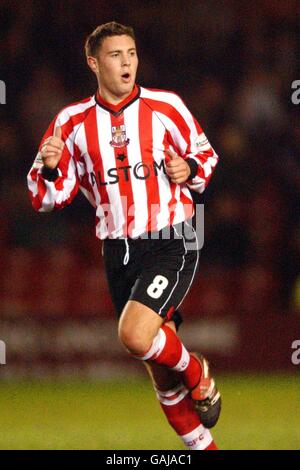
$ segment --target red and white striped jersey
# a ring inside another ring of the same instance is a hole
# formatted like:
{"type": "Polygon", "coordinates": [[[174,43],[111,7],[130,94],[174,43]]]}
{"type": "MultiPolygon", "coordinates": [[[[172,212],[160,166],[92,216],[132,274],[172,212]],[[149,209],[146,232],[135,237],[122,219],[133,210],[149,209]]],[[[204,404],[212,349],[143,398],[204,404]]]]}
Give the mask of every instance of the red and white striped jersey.
{"type": "Polygon", "coordinates": [[[71,203],[79,188],[96,209],[96,235],[101,239],[110,238],[137,237],[146,232],[160,230],[164,227],[184,221],[193,215],[193,202],[189,188],[198,192],[203,192],[217,163],[218,158],[198,123],[178,96],[172,92],[148,89],[136,85],[130,96],[116,106],[105,102],[98,94],[66,107],[54,118],[43,138],[37,156],[28,174],[28,185],[32,204],[35,210],[45,212],[62,208],[71,203]],[[65,146],[58,167],[58,176],[53,182],[44,174],[40,153],[40,149],[45,139],[54,134],[55,126],[61,126],[63,139],[65,146]],[[197,162],[197,174],[184,184],[179,185],[172,182],[166,174],[165,164],[168,160],[167,149],[172,150],[185,159],[192,158],[197,162]]]}

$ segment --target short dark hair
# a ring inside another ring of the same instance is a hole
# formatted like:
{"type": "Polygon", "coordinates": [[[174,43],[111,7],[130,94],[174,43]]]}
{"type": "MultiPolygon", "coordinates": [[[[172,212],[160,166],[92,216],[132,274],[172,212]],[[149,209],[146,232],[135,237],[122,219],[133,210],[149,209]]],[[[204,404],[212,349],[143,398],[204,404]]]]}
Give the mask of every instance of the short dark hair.
{"type": "Polygon", "coordinates": [[[108,22],[110,23],[103,24],[97,27],[87,38],[85,44],[85,50],[86,56],[91,56],[95,57],[105,38],[113,36],[127,35],[131,37],[135,42],[135,36],[133,28],[129,26],[126,26],[116,22],[108,22]]]}

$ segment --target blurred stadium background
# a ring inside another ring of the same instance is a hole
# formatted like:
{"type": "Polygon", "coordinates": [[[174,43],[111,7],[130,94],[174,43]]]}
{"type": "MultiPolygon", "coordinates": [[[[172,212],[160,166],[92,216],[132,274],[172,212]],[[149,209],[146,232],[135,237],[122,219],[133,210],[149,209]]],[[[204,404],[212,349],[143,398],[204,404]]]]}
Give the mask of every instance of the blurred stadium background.
{"type": "Polygon", "coordinates": [[[299,50],[300,6],[298,0],[276,1],[193,0],[183,1],[58,1],[28,0],[24,2],[0,0],[0,79],[6,83],[6,105],[0,105],[0,215],[0,339],[6,343],[6,364],[0,366],[1,449],[54,448],[137,449],[182,449],[178,439],[163,419],[141,365],[129,359],[118,343],[115,318],[109,297],[101,256],[101,243],[94,238],[94,213],[82,196],[77,196],[74,204],[60,213],[37,214],[31,209],[26,187],[26,175],[34,159],[39,142],[52,117],[65,105],[93,94],[96,89],[96,81],[85,65],[83,45],[86,36],[99,24],[113,20],[132,25],[136,31],[140,61],[138,81],[142,86],[174,90],[182,96],[201,124],[220,157],[220,163],[205,195],[196,201],[205,204],[205,242],[195,283],[183,306],[185,321],[182,327],[182,337],[191,349],[200,350],[208,356],[217,374],[224,397],[224,412],[214,434],[222,449],[300,449],[299,365],[292,358],[292,343],[300,337],[300,286],[299,263],[300,241],[299,207],[300,165],[300,105],[292,104],[292,82],[300,78],[299,50]]]}

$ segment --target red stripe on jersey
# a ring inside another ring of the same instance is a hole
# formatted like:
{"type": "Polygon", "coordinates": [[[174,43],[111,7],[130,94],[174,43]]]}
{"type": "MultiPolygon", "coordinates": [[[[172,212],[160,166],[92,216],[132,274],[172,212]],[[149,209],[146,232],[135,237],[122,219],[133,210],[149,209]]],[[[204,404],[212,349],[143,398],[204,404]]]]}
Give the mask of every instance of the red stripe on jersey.
{"type": "Polygon", "coordinates": [[[44,183],[43,179],[38,179],[37,183],[38,191],[37,195],[35,199],[38,200],[39,204],[38,210],[41,206],[41,201],[43,201],[43,199],[46,193],[47,189],[45,184],[44,183]]]}
{"type": "MultiPolygon", "coordinates": [[[[125,237],[131,237],[135,222],[135,211],[133,193],[131,179],[130,169],[128,165],[124,166],[123,162],[116,158],[121,154],[124,154],[128,158],[127,152],[127,148],[125,144],[123,148],[118,148],[114,147],[115,163],[117,169],[117,172],[121,175],[118,182],[121,199],[125,221],[123,225],[123,232],[125,237]],[[118,170],[120,168],[120,173],[118,170]]],[[[124,113],[120,114],[122,115],[116,116],[110,113],[111,122],[111,126],[119,126],[124,125],[124,113]]]]}
{"type": "Polygon", "coordinates": [[[93,110],[95,110],[95,106],[90,108],[86,110],[75,115],[70,116],[70,118],[66,123],[61,126],[62,130],[62,136],[64,141],[66,141],[69,136],[73,131],[75,126],[76,126],[82,123],[85,119],[88,114],[93,110]]]}
{"type": "Polygon", "coordinates": [[[38,169],[36,168],[32,168],[30,174],[32,181],[36,182],[38,179],[38,169]]]}
{"type": "MultiPolygon", "coordinates": [[[[169,142],[172,146],[176,154],[177,153],[179,156],[180,154],[181,153],[179,148],[174,141],[169,131],[167,131],[168,133],[167,138],[169,142]]],[[[168,155],[166,158],[169,159],[168,155]]]]}
{"type": "Polygon", "coordinates": [[[197,120],[193,117],[193,121],[197,131],[198,135],[202,133],[203,133],[203,131],[200,125],[197,120]]]}
{"type": "MultiPolygon", "coordinates": [[[[175,196],[176,186],[178,186],[169,179],[169,184],[171,192],[171,197],[168,203],[169,213],[169,225],[172,225],[174,220],[175,214],[176,204],[177,202],[175,196]]],[[[164,136],[163,142],[164,148],[165,150],[169,149],[168,132],[166,129],[164,136]]],[[[167,155],[165,160],[166,164],[170,159],[168,155],[167,155]]]]}
{"type": "Polygon", "coordinates": [[[181,191],[180,194],[180,201],[183,205],[185,216],[185,221],[193,216],[194,205],[192,200],[190,199],[181,191]]]}
{"type": "MultiPolygon", "coordinates": [[[[104,177],[104,171],[101,153],[100,150],[98,135],[102,131],[98,129],[97,120],[97,114],[95,106],[90,111],[84,122],[85,134],[86,135],[87,149],[90,157],[93,163],[93,169],[95,174],[104,177]]],[[[108,194],[104,183],[101,184],[100,178],[96,178],[96,182],[98,190],[100,195],[101,201],[100,200],[101,205],[105,204],[105,208],[107,212],[106,224],[108,228],[109,233],[115,230],[115,226],[113,216],[110,207],[110,203],[108,194]]]]}
{"type": "MultiPolygon", "coordinates": [[[[190,138],[191,131],[184,119],[174,106],[171,105],[171,104],[143,97],[143,100],[151,107],[156,111],[161,113],[165,115],[171,119],[180,131],[187,145],[187,150],[189,146],[190,138]]],[[[188,149],[185,153],[189,153],[188,149]]]]}
{"type": "MultiPolygon", "coordinates": [[[[139,104],[139,133],[140,143],[142,162],[152,167],[154,162],[153,153],[153,135],[152,120],[153,114],[151,109],[141,100],[139,104]]],[[[157,179],[154,172],[150,172],[150,176],[145,180],[147,196],[148,221],[146,231],[157,231],[157,215],[160,211],[160,204],[159,187],[157,179]]]]}

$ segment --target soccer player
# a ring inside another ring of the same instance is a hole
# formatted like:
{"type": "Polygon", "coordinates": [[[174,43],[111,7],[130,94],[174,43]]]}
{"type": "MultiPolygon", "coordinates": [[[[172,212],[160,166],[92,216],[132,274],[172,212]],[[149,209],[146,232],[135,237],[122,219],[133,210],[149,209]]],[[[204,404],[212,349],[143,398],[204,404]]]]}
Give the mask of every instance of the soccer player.
{"type": "Polygon", "coordinates": [[[119,337],[129,354],[145,363],[161,406],[170,424],[189,450],[217,449],[209,430],[218,421],[221,405],[221,399],[204,357],[188,352],[177,334],[181,318],[177,310],[192,284],[198,262],[199,249],[189,242],[196,234],[190,223],[194,210],[190,190],[203,192],[219,159],[199,125],[180,98],[175,93],[141,87],[135,83],[138,61],[134,32],[131,27],[112,22],[97,27],[86,40],[85,48],[88,65],[97,78],[98,89],[95,95],[66,107],[55,116],[41,142],[38,153],[28,176],[28,183],[32,205],[36,211],[46,212],[62,208],[71,203],[80,188],[96,210],[96,234],[103,242],[102,252],[110,291],[119,320],[119,337]]]}

